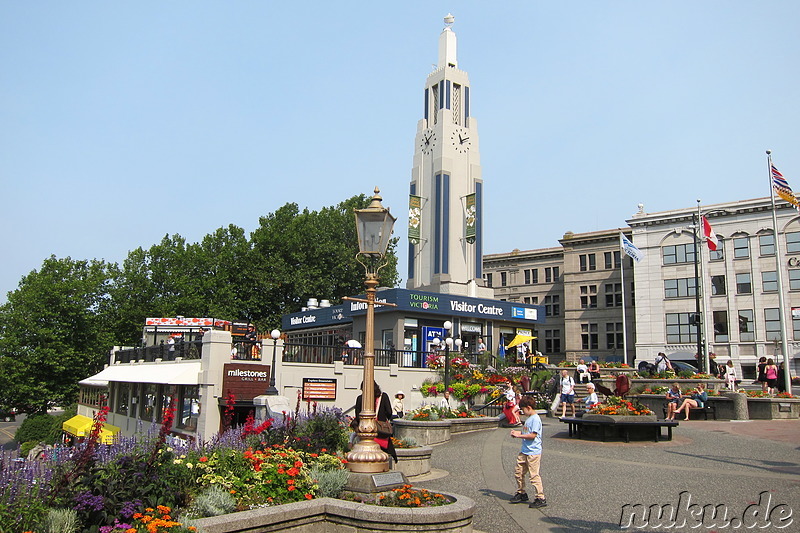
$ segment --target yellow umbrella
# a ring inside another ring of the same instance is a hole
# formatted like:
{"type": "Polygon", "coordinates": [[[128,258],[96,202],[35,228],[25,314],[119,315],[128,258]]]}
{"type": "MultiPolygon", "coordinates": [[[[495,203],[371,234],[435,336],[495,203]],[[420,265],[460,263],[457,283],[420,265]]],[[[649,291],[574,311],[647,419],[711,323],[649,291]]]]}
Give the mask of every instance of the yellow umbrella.
{"type": "Polygon", "coordinates": [[[505,348],[510,348],[531,340],[536,339],[536,337],[529,335],[517,334],[513,340],[505,348]]]}

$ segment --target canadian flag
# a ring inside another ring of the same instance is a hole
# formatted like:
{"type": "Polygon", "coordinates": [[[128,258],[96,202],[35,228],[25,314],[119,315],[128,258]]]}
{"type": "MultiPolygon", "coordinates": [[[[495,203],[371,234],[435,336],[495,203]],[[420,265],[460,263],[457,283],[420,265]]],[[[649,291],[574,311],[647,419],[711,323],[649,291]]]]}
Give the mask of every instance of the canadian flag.
{"type": "Polygon", "coordinates": [[[708,245],[709,250],[713,251],[717,250],[718,244],[718,239],[713,229],[705,216],[702,217],[703,223],[703,233],[705,238],[708,245]]]}

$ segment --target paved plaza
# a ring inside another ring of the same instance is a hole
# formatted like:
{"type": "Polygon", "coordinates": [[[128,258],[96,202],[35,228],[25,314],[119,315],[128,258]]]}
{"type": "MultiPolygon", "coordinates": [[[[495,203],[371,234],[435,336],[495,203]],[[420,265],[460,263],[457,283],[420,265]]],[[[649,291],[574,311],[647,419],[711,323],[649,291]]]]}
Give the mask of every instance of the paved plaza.
{"type": "MultiPolygon", "coordinates": [[[[750,507],[746,523],[758,522],[755,528],[707,527],[708,521],[698,528],[641,528],[645,531],[800,531],[800,420],[753,421],[681,421],[672,441],[606,442],[580,440],[568,437],[566,425],[553,418],[543,418],[544,450],[541,470],[548,506],[542,509],[531,509],[525,504],[507,504],[515,489],[513,470],[521,441],[509,437],[509,428],[453,435],[451,442],[434,447],[432,462],[434,470],[429,480],[413,482],[416,486],[464,495],[476,501],[474,530],[490,533],[535,532],[596,532],[619,531],[624,505],[642,504],[646,506],[672,504],[677,508],[683,491],[683,503],[727,507],[727,519],[741,519],[749,505],[761,503],[767,513],[782,504],[771,516],[780,525],[781,512],[792,510],[791,524],[780,529],[774,526],[762,527],[769,516],[761,520],[756,507],[750,507]]],[[[630,517],[632,507],[627,507],[626,516],[630,517]]],[[[651,527],[658,520],[649,519],[651,527]]]]}

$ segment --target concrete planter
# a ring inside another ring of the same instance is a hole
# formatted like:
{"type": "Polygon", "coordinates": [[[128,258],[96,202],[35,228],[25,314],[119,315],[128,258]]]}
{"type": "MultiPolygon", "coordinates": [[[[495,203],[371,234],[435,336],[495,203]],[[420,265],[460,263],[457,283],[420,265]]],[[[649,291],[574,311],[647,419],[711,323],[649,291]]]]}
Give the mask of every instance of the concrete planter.
{"type": "Polygon", "coordinates": [[[500,417],[477,417],[475,418],[466,418],[448,419],[451,423],[451,433],[461,433],[463,432],[498,428],[500,424],[500,417]]]}
{"type": "Polygon", "coordinates": [[[478,417],[474,418],[445,419],[434,421],[397,419],[393,420],[394,430],[394,437],[399,439],[410,438],[422,445],[434,445],[449,441],[452,433],[460,433],[470,431],[498,428],[500,424],[500,417],[478,417]]]}
{"type": "Polygon", "coordinates": [[[402,508],[377,506],[329,498],[324,498],[240,512],[198,520],[197,525],[205,533],[247,533],[274,531],[290,531],[296,533],[347,533],[383,531],[402,532],[418,532],[422,531],[456,533],[471,533],[475,504],[473,500],[456,494],[448,494],[456,502],[439,507],[421,508],[402,508]]]}
{"type": "Polygon", "coordinates": [[[656,415],[614,415],[589,414],[585,414],[582,419],[590,421],[594,420],[602,422],[651,422],[656,421],[657,417],[656,415]]]}
{"type": "Polygon", "coordinates": [[[800,418],[800,399],[792,398],[747,398],[747,403],[750,419],[796,419],[800,418]]]}
{"type": "Polygon", "coordinates": [[[402,472],[408,478],[410,478],[430,473],[431,469],[431,465],[430,461],[433,450],[430,446],[421,446],[413,448],[396,448],[396,453],[398,457],[398,461],[393,470],[402,472]]]}
{"type": "Polygon", "coordinates": [[[393,419],[394,431],[394,437],[399,439],[410,438],[421,445],[430,445],[439,444],[450,440],[451,428],[452,425],[450,420],[426,421],[421,421],[401,419],[393,419]]]}

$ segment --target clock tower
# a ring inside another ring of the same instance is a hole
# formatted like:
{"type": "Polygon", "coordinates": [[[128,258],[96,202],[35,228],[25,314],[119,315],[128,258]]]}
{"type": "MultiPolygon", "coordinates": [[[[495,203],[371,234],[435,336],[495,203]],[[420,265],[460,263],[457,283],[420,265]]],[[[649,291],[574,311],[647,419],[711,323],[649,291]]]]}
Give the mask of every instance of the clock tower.
{"type": "Polygon", "coordinates": [[[495,291],[482,285],[482,216],[483,182],[481,175],[477,122],[470,114],[470,85],[467,73],[458,68],[456,35],[451,28],[455,18],[449,14],[444,19],[445,27],[439,37],[438,62],[434,71],[428,75],[425,85],[423,115],[417,126],[410,191],[408,274],[407,288],[482,298],[493,298],[495,291]]]}

